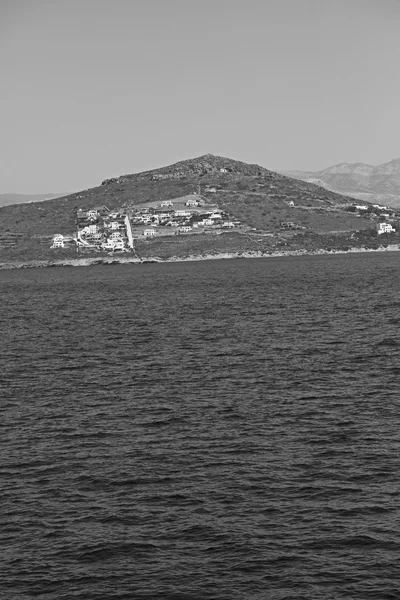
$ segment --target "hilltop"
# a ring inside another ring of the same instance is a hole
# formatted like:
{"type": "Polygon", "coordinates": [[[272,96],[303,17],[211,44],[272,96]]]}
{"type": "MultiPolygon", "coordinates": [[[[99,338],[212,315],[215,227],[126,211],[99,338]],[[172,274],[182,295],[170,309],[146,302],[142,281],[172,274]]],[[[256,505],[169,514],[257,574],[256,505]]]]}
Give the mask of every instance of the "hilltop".
{"type": "Polygon", "coordinates": [[[348,246],[351,234],[358,230],[375,231],[376,214],[355,211],[353,199],[304,181],[286,176],[257,165],[208,154],[149,171],[106,179],[97,187],[80,191],[60,198],[39,202],[0,207],[0,262],[33,259],[43,260],[72,255],[78,251],[95,256],[111,247],[107,228],[113,226],[108,215],[118,214],[122,237],[128,236],[123,220],[127,218],[131,220],[135,252],[139,256],[186,256],[194,253],[255,250],[259,249],[268,252],[281,247],[305,248],[348,246]],[[174,216],[172,208],[169,215],[159,218],[160,204],[168,201],[182,209],[187,204],[193,204],[187,216],[174,216]],[[65,247],[49,249],[55,234],[67,237],[70,243],[65,247]],[[157,227],[153,239],[146,238],[144,223],[157,227]],[[80,222],[82,227],[82,243],[75,243],[80,222]],[[98,216],[87,217],[90,210],[101,206],[98,216]],[[90,223],[97,224],[90,233],[90,223]],[[104,206],[108,210],[101,216],[104,206]]]}
{"type": "Polygon", "coordinates": [[[329,190],[361,200],[373,203],[385,204],[394,207],[400,207],[400,157],[377,166],[373,166],[362,163],[341,163],[317,172],[288,171],[282,173],[288,176],[319,185],[329,190]]]}

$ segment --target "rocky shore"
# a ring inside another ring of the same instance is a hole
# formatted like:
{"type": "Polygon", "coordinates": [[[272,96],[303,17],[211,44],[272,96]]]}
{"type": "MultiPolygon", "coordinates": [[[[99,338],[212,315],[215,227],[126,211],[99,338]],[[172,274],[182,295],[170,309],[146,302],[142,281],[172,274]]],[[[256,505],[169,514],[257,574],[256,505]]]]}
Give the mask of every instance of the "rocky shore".
{"type": "Polygon", "coordinates": [[[347,250],[329,250],[321,249],[313,251],[304,250],[282,251],[269,253],[260,251],[232,252],[218,253],[208,253],[197,255],[191,255],[179,257],[175,256],[166,259],[155,256],[141,259],[137,257],[118,256],[97,258],[96,257],[75,259],[51,260],[12,261],[0,263],[0,270],[35,268],[66,267],[87,267],[103,265],[108,266],[123,264],[136,264],[180,262],[210,260],[215,260],[261,258],[272,258],[290,256],[302,256],[342,254],[370,252],[377,252],[400,251],[400,245],[394,244],[385,247],[381,246],[376,249],[354,247],[347,250]]]}

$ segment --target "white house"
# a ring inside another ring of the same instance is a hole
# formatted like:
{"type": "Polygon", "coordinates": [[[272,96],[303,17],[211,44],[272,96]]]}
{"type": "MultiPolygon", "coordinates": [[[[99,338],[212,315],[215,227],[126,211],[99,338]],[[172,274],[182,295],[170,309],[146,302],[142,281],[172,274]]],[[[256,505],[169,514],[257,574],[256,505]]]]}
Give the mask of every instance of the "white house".
{"type": "Polygon", "coordinates": [[[161,207],[166,206],[173,206],[173,202],[169,200],[165,201],[162,201],[160,205],[161,207]]]}
{"type": "Polygon", "coordinates": [[[112,241],[107,240],[107,241],[102,244],[102,248],[105,250],[112,250],[114,249],[114,245],[112,241]]]}
{"type": "Polygon", "coordinates": [[[120,228],[120,223],[117,221],[111,221],[109,226],[112,230],[116,230],[120,228]]]}
{"type": "Polygon", "coordinates": [[[111,251],[118,250],[122,250],[126,247],[125,246],[124,240],[120,239],[109,239],[101,245],[104,250],[113,250],[111,251]]]}
{"type": "Polygon", "coordinates": [[[64,236],[61,234],[56,234],[53,236],[53,240],[51,248],[63,248],[64,246],[64,236]]]}
{"type": "Polygon", "coordinates": [[[104,236],[100,233],[96,233],[91,235],[91,239],[95,242],[99,242],[102,241],[103,237],[104,236]]]}
{"type": "Polygon", "coordinates": [[[177,217],[190,217],[191,214],[190,211],[182,210],[177,210],[174,212],[174,216],[177,217]]]}
{"type": "Polygon", "coordinates": [[[387,223],[378,223],[377,226],[377,231],[378,235],[386,233],[390,233],[395,232],[395,229],[391,224],[387,223]]]}
{"type": "Polygon", "coordinates": [[[187,233],[191,231],[192,231],[192,227],[188,226],[182,226],[184,227],[180,227],[179,230],[180,233],[187,233]]]}
{"type": "Polygon", "coordinates": [[[61,234],[55,234],[53,237],[53,241],[51,247],[52,248],[63,248],[64,246],[64,236],[61,234]]]}
{"type": "Polygon", "coordinates": [[[234,228],[235,226],[233,222],[229,221],[226,221],[222,223],[222,227],[225,228],[234,228]]]}
{"type": "Polygon", "coordinates": [[[192,198],[188,199],[185,204],[187,205],[185,206],[198,206],[199,204],[199,203],[196,199],[192,198]]]}
{"type": "Polygon", "coordinates": [[[86,213],[87,218],[92,219],[94,219],[98,217],[98,213],[97,209],[89,209],[86,213]]]}
{"type": "Polygon", "coordinates": [[[143,231],[143,235],[146,237],[152,237],[157,235],[157,231],[154,229],[147,229],[143,231]]]}
{"type": "Polygon", "coordinates": [[[114,231],[110,234],[109,239],[110,239],[114,240],[123,238],[122,237],[122,234],[118,231],[114,231]]]}
{"type": "Polygon", "coordinates": [[[221,173],[226,173],[229,171],[225,168],[221,168],[219,169],[221,173]]]}

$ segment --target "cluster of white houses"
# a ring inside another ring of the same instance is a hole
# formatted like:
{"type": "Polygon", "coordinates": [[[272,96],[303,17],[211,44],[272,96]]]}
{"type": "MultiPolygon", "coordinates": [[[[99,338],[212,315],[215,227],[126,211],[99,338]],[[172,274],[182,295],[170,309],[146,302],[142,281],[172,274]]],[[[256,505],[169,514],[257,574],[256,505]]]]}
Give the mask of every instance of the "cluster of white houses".
{"type": "Polygon", "coordinates": [[[56,234],[53,238],[52,248],[66,247],[71,244],[84,248],[95,248],[112,251],[118,250],[123,251],[133,247],[133,238],[128,216],[117,211],[112,212],[106,207],[102,206],[87,210],[79,209],[76,216],[77,231],[74,236],[56,234]]]}
{"type": "Polygon", "coordinates": [[[202,201],[197,195],[186,196],[185,202],[180,201],[165,200],[156,206],[143,208],[136,211],[131,215],[131,225],[135,233],[139,233],[138,237],[152,237],[174,233],[182,234],[195,233],[209,229],[231,229],[240,224],[229,219],[228,215],[223,211],[216,209],[206,210],[202,201]]]}
{"type": "Polygon", "coordinates": [[[107,251],[125,251],[133,247],[133,239],[147,238],[165,235],[197,233],[209,229],[232,229],[241,223],[229,219],[226,213],[217,209],[206,210],[200,197],[195,194],[184,199],[170,200],[163,201],[154,206],[125,211],[111,211],[105,206],[96,207],[88,210],[78,209],[76,217],[77,229],[75,235],[68,235],[58,234],[54,235],[51,248],[62,248],[74,245],[84,248],[95,248],[107,251]]]}

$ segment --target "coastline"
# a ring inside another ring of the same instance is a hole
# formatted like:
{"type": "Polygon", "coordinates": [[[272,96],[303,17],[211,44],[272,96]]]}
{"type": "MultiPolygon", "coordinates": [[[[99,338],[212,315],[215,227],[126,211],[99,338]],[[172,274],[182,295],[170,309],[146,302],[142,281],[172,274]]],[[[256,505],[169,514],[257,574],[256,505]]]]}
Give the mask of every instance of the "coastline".
{"type": "Polygon", "coordinates": [[[156,256],[143,259],[136,257],[117,256],[100,258],[95,257],[74,259],[54,260],[12,261],[4,263],[0,263],[0,270],[35,268],[74,267],[107,266],[126,264],[164,263],[179,262],[191,262],[209,260],[218,260],[260,258],[276,258],[298,256],[332,255],[341,254],[389,252],[400,251],[400,244],[393,244],[386,247],[382,246],[376,249],[353,247],[347,250],[330,250],[320,249],[313,251],[303,250],[283,251],[267,253],[260,251],[232,252],[197,255],[191,255],[184,257],[173,257],[165,259],[156,256]]]}

